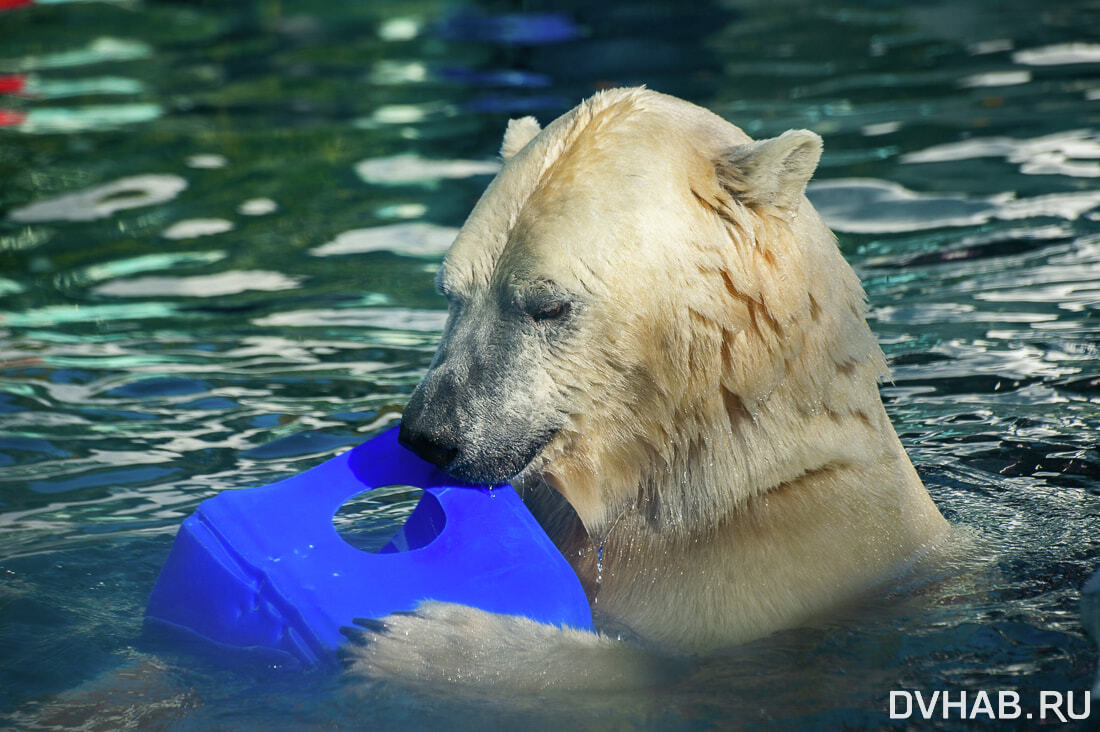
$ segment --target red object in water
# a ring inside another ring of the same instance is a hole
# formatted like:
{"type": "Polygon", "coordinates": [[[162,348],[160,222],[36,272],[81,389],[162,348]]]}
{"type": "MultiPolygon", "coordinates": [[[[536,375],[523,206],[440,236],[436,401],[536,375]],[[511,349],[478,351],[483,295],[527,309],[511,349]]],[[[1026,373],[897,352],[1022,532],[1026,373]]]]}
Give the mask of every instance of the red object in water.
{"type": "Polygon", "coordinates": [[[0,0],[0,11],[13,9],[33,4],[33,0],[0,0]]]}
{"type": "MultiPolygon", "coordinates": [[[[20,74],[13,75],[0,75],[0,94],[16,94],[24,91],[27,81],[27,76],[20,74]]],[[[0,0],[1,3],[5,0],[0,0]]]]}
{"type": "Polygon", "coordinates": [[[23,123],[26,119],[27,115],[23,112],[16,110],[6,110],[0,109],[0,127],[9,126],[16,126],[23,123]]]}

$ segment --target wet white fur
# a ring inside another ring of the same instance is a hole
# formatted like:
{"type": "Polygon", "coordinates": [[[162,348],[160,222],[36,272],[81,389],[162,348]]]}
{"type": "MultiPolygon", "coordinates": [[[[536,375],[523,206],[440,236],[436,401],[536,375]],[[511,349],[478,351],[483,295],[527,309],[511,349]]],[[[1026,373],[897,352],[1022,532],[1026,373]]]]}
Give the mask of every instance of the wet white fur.
{"type": "MultiPolygon", "coordinates": [[[[539,364],[546,407],[568,414],[567,425],[517,479],[537,510],[562,495],[570,508],[546,509],[539,516],[580,575],[606,628],[624,628],[646,645],[672,653],[706,653],[800,624],[890,575],[900,563],[940,541],[947,530],[903,450],[880,400],[876,383],[887,375],[885,360],[865,320],[863,288],[803,192],[821,153],[821,138],[803,129],[756,143],[720,117],[683,101],[640,88],[601,92],[541,130],[532,117],[510,123],[500,151],[507,163],[474,209],[445,260],[441,276],[449,289],[472,297],[512,278],[544,278],[583,295],[574,334],[539,364]],[[596,546],[603,548],[602,572],[596,569],[596,546]]],[[[621,684],[652,671],[622,642],[433,603],[418,616],[390,618],[390,630],[359,651],[352,672],[422,682],[499,684],[522,691],[561,682],[558,673],[586,685],[590,676],[621,684]]]]}

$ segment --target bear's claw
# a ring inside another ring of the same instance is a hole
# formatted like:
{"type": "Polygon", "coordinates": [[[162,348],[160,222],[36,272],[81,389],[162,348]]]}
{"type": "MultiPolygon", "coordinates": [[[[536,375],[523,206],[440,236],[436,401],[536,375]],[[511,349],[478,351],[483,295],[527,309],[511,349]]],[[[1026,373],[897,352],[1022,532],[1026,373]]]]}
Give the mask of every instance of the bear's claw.
{"type": "Polygon", "coordinates": [[[341,626],[338,631],[351,643],[357,646],[365,646],[369,641],[369,637],[366,631],[357,627],[345,626],[341,626]]]}
{"type": "MultiPolygon", "coordinates": [[[[384,633],[389,630],[389,626],[383,619],[367,618],[356,618],[352,621],[359,627],[370,633],[384,633]]],[[[363,631],[359,631],[365,636],[367,634],[363,631]]]]}

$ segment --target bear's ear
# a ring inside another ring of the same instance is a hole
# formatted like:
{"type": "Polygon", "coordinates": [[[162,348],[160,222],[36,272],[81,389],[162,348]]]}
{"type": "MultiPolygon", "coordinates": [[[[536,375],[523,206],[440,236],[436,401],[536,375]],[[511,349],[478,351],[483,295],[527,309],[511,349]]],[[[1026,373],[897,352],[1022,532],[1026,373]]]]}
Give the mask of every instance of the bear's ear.
{"type": "Polygon", "coordinates": [[[721,157],[716,166],[719,182],[737,198],[747,204],[768,204],[790,212],[796,209],[806,186],[819,161],[823,145],[820,135],[807,130],[789,130],[778,137],[739,145],[729,150],[721,157]]]}
{"type": "Polygon", "coordinates": [[[513,155],[529,143],[541,130],[539,123],[532,115],[518,119],[510,119],[503,138],[500,150],[500,157],[505,161],[509,160],[513,155]]]}

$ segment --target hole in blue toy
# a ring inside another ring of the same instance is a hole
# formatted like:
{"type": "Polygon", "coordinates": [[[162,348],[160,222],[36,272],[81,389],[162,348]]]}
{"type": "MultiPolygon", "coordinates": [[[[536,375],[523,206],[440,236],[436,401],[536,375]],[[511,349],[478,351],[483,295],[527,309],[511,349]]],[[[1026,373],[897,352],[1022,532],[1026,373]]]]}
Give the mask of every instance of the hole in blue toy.
{"type": "Polygon", "coordinates": [[[445,515],[437,499],[419,488],[405,485],[396,485],[377,488],[355,495],[334,514],[333,525],[342,539],[354,548],[373,553],[388,553],[418,549],[430,543],[440,534],[445,524],[445,515]]]}

